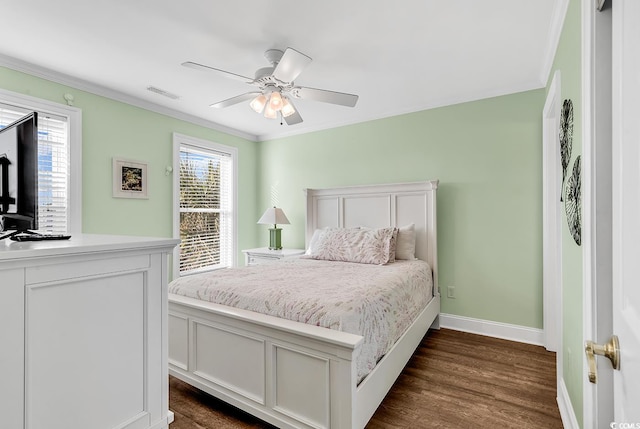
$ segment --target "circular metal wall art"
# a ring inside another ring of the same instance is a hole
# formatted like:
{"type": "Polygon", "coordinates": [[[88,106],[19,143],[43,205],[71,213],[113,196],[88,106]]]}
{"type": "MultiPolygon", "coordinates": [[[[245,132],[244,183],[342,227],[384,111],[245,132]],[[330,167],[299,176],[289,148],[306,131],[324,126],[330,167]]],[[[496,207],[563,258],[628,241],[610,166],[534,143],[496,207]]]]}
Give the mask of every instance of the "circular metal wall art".
{"type": "Polygon", "coordinates": [[[577,245],[581,246],[581,157],[577,156],[574,162],[572,174],[568,178],[566,186],[565,208],[568,226],[569,230],[577,245]]]}
{"type": "MultiPolygon", "coordinates": [[[[561,190],[564,185],[566,180],[568,168],[572,150],[573,124],[573,105],[571,99],[566,99],[563,103],[560,121],[559,139],[560,147],[561,161],[563,173],[562,180],[562,185],[561,190]]],[[[561,202],[562,200],[562,191],[561,193],[561,202]]]]}

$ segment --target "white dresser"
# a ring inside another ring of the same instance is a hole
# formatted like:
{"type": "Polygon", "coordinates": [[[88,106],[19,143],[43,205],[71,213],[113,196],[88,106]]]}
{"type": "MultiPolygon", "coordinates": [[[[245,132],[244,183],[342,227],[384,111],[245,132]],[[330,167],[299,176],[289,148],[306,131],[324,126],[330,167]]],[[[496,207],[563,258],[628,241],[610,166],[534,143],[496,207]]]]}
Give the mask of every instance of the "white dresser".
{"type": "Polygon", "coordinates": [[[67,241],[16,242],[8,240],[0,241],[0,407],[0,427],[15,429],[81,429],[96,428],[159,429],[168,427],[168,420],[167,255],[179,241],[171,239],[86,235],[78,235],[67,241]]]}

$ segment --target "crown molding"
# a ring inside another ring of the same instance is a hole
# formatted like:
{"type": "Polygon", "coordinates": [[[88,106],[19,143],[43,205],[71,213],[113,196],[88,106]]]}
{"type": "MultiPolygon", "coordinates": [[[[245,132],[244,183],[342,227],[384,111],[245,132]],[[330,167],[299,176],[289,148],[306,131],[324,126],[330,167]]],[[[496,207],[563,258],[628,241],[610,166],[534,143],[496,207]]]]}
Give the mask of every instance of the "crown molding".
{"type": "Polygon", "coordinates": [[[134,97],[112,89],[81,79],[77,78],[42,67],[8,56],[0,54],[0,66],[24,73],[60,84],[101,96],[147,110],[197,125],[255,142],[259,140],[258,136],[240,131],[205,119],[134,97]]]}
{"type": "MultiPolygon", "coordinates": [[[[0,53],[0,65],[10,69],[111,99],[211,129],[254,142],[259,142],[290,137],[383,119],[448,106],[470,102],[544,88],[547,80],[534,81],[513,87],[487,91],[481,91],[461,97],[449,97],[437,100],[431,100],[427,103],[396,111],[388,112],[374,116],[336,123],[319,125],[301,130],[292,130],[284,133],[256,135],[244,132],[192,115],[169,108],[81,79],[77,78],[7,56],[0,53]]],[[[569,0],[560,0],[565,4],[562,17],[566,12],[566,5],[569,0]]],[[[556,49],[552,50],[550,69],[556,49]]],[[[561,29],[563,18],[560,22],[561,29]]]]}

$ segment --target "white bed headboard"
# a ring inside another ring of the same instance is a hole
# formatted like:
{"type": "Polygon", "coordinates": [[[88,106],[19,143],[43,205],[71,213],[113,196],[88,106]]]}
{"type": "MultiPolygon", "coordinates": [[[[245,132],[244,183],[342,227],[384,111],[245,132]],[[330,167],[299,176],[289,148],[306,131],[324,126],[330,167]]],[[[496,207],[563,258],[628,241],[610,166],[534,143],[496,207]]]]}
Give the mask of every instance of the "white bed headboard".
{"type": "Polygon", "coordinates": [[[436,193],[439,180],[393,184],[373,185],[320,189],[305,189],[307,202],[305,242],[307,247],[315,229],[327,227],[349,227],[364,226],[372,228],[393,227],[400,227],[413,223],[416,229],[416,257],[429,263],[434,273],[434,290],[437,291],[437,250],[436,193]]]}

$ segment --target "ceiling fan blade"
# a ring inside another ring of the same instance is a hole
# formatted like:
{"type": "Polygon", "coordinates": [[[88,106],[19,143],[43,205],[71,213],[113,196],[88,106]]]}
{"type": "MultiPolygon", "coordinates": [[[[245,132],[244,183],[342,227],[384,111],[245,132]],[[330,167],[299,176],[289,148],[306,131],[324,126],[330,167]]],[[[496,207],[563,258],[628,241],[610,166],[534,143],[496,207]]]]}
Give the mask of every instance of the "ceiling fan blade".
{"type": "Polygon", "coordinates": [[[289,99],[288,101],[294,109],[294,113],[286,117],[284,117],[285,122],[289,125],[294,125],[303,122],[303,120],[297,109],[293,104],[291,100],[289,99]]]}
{"type": "Polygon", "coordinates": [[[283,82],[289,83],[295,80],[306,66],[313,60],[306,55],[292,48],[287,48],[281,58],[273,72],[272,76],[283,82]]]}
{"type": "Polygon", "coordinates": [[[230,98],[210,105],[210,107],[219,108],[225,108],[253,98],[262,93],[260,92],[251,92],[235,96],[230,98]]]}
{"type": "Polygon", "coordinates": [[[303,120],[301,116],[297,110],[295,113],[287,117],[284,117],[285,122],[289,125],[294,125],[303,122],[303,120]]]}
{"type": "Polygon", "coordinates": [[[252,78],[241,75],[223,70],[204,65],[189,61],[181,63],[183,66],[194,69],[208,72],[213,71],[224,74],[228,77],[232,77],[232,78],[240,80],[246,83],[250,83],[254,80],[252,78]]]}
{"type": "Polygon", "coordinates": [[[358,95],[313,88],[303,87],[296,87],[292,89],[291,93],[295,98],[306,99],[350,107],[354,107],[359,99],[358,95]]]}

